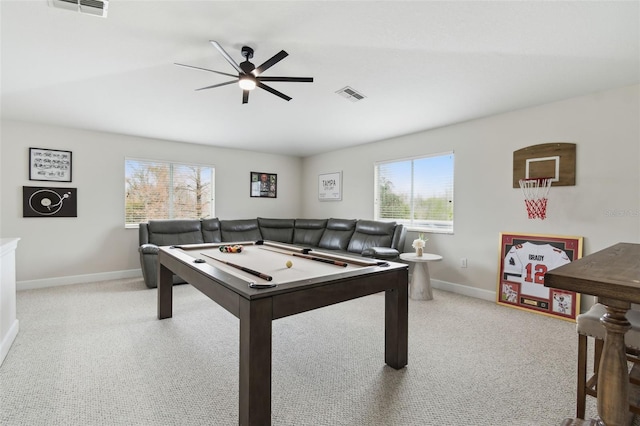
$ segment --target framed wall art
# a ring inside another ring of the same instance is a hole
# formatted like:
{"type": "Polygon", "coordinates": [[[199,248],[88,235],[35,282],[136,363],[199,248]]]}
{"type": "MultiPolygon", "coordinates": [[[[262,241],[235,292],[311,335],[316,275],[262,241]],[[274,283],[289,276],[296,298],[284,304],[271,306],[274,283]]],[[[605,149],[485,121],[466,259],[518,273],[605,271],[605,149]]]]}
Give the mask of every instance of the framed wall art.
{"type": "Polygon", "coordinates": [[[261,172],[250,172],[250,197],[277,198],[277,174],[261,172]]]}
{"type": "Polygon", "coordinates": [[[77,188],[72,188],[33,187],[23,186],[23,217],[77,217],[77,188]]]}
{"type": "Polygon", "coordinates": [[[318,197],[320,201],[340,201],[342,198],[342,172],[333,172],[335,173],[320,174],[318,178],[318,197]]]}
{"type": "Polygon", "coordinates": [[[544,286],[544,275],[550,270],[578,259],[582,256],[583,237],[558,236],[548,235],[501,233],[499,251],[499,273],[497,293],[497,303],[503,305],[526,310],[575,322],[576,317],[580,312],[580,294],[573,292],[556,289],[544,286]]]}
{"type": "Polygon", "coordinates": [[[68,182],[72,182],[72,152],[59,150],[35,148],[29,148],[29,180],[36,181],[47,181],[68,182]]]}

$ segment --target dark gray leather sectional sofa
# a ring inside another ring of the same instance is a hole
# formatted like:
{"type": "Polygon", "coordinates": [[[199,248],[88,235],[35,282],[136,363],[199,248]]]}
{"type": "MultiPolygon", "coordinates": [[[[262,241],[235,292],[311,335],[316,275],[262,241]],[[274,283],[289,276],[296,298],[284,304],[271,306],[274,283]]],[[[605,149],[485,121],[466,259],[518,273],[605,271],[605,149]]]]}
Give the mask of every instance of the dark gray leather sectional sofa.
{"type": "MultiPolygon", "coordinates": [[[[403,249],[406,235],[406,228],[394,222],[348,219],[280,219],[264,218],[233,220],[221,220],[216,218],[197,220],[198,219],[154,220],[139,225],[139,249],[141,266],[145,284],[150,288],[157,288],[157,255],[159,246],[189,244],[268,240],[313,248],[387,260],[396,260],[403,249]]],[[[184,282],[180,277],[174,276],[174,283],[184,282]]]]}

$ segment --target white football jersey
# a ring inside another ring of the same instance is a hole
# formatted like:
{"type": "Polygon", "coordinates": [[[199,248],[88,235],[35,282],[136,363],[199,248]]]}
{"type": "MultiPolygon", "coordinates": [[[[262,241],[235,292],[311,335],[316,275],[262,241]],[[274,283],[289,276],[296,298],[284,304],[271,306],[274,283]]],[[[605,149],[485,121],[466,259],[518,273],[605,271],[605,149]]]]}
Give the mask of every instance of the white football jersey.
{"type": "Polygon", "coordinates": [[[520,294],[545,299],[549,299],[549,288],[544,287],[544,276],[546,272],[560,266],[571,262],[565,252],[549,244],[537,245],[530,242],[527,242],[513,246],[504,259],[503,278],[509,281],[521,283],[520,294]]]}

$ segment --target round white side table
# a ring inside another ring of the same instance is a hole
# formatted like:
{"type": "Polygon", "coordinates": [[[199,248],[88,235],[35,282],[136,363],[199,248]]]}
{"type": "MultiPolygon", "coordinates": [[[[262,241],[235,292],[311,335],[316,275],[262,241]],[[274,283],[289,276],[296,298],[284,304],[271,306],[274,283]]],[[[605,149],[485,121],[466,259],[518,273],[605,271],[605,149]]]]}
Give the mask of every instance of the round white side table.
{"type": "Polygon", "coordinates": [[[411,270],[411,274],[409,286],[409,295],[411,299],[418,300],[432,300],[433,298],[430,276],[428,268],[428,261],[439,261],[443,259],[442,256],[435,254],[425,253],[420,257],[416,256],[416,253],[401,253],[400,258],[404,261],[408,262],[411,270]]]}

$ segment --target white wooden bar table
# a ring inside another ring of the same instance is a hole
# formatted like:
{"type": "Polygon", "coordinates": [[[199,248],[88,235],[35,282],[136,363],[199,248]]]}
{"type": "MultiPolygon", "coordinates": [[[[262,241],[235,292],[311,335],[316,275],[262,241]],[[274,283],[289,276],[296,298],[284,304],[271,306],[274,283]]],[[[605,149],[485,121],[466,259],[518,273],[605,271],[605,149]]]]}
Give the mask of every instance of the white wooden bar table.
{"type": "Polygon", "coordinates": [[[409,288],[409,298],[416,300],[432,300],[433,298],[430,276],[428,268],[428,262],[433,261],[439,261],[443,259],[442,256],[435,254],[425,253],[421,256],[417,256],[416,253],[401,253],[400,258],[404,261],[409,262],[411,273],[409,288]]]}

